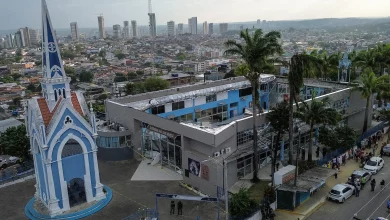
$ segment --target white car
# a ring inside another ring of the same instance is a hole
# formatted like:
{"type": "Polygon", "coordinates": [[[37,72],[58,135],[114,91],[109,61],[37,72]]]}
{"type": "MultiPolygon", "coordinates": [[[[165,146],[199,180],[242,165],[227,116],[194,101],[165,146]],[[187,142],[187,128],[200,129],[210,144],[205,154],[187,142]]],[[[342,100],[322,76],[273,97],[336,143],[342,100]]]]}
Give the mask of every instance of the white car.
{"type": "Polygon", "coordinates": [[[384,160],[382,158],[378,157],[372,157],[364,166],[364,170],[366,170],[372,173],[372,174],[376,174],[378,171],[384,167],[384,160]]]}
{"type": "Polygon", "coordinates": [[[344,203],[346,199],[347,199],[352,196],[355,192],[355,187],[351,185],[347,184],[336,184],[328,194],[328,199],[331,200],[337,201],[341,203],[344,203]]]}
{"type": "Polygon", "coordinates": [[[11,156],[9,159],[9,163],[17,163],[19,159],[18,157],[11,156]]]}

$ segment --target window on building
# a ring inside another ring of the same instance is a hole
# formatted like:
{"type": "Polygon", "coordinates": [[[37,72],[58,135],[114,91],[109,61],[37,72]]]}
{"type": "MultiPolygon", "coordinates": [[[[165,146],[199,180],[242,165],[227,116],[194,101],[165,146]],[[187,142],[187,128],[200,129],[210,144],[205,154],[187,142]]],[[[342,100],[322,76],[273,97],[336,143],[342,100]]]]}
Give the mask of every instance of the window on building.
{"type": "Polygon", "coordinates": [[[172,110],[174,110],[172,111],[181,109],[185,108],[185,106],[184,101],[182,101],[178,102],[172,103],[172,110]]]}
{"type": "Polygon", "coordinates": [[[251,173],[252,173],[252,159],[253,155],[251,154],[244,157],[237,159],[237,177],[240,178],[245,176],[251,173]]]}
{"type": "Polygon", "coordinates": [[[239,97],[247,96],[252,94],[252,87],[248,87],[250,88],[240,89],[239,92],[239,97]]]}
{"type": "Polygon", "coordinates": [[[227,105],[222,105],[224,106],[219,106],[217,107],[204,110],[201,111],[199,115],[199,112],[196,113],[196,117],[198,121],[209,122],[213,123],[216,122],[220,122],[226,120],[228,115],[227,114],[227,105]]]}
{"type": "Polygon", "coordinates": [[[266,91],[267,89],[267,84],[261,84],[260,87],[261,92],[262,91],[266,91]]]}
{"type": "Polygon", "coordinates": [[[217,95],[215,94],[207,96],[206,97],[206,103],[213,102],[217,101],[217,95]]]}
{"type": "Polygon", "coordinates": [[[165,106],[163,105],[155,107],[154,106],[151,110],[152,114],[160,114],[165,113],[165,106]]]}
{"type": "Polygon", "coordinates": [[[237,133],[237,146],[239,146],[249,142],[253,140],[253,131],[252,129],[248,129],[250,130],[242,131],[237,133]]]}
{"type": "Polygon", "coordinates": [[[238,102],[234,102],[236,103],[231,103],[230,106],[230,108],[237,107],[238,106],[238,102]]]}

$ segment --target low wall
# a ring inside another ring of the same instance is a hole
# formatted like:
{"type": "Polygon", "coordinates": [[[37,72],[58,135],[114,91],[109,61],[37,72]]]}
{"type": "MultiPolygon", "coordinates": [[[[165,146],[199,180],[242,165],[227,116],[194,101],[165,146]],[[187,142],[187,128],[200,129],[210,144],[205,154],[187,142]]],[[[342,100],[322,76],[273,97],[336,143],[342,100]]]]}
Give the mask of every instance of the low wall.
{"type": "Polygon", "coordinates": [[[133,151],[132,149],[128,147],[116,148],[108,148],[98,147],[97,157],[99,160],[106,161],[117,161],[128,160],[133,158],[133,151]]]}

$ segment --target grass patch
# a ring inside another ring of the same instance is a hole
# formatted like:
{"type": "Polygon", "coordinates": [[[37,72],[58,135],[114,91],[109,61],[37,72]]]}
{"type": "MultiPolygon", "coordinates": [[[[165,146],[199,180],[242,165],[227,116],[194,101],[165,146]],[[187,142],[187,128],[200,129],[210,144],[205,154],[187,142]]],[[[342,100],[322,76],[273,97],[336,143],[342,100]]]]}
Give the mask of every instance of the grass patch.
{"type": "Polygon", "coordinates": [[[260,201],[264,196],[264,192],[266,188],[271,182],[269,181],[260,181],[256,183],[249,188],[248,192],[251,198],[255,199],[256,201],[260,201]]]}

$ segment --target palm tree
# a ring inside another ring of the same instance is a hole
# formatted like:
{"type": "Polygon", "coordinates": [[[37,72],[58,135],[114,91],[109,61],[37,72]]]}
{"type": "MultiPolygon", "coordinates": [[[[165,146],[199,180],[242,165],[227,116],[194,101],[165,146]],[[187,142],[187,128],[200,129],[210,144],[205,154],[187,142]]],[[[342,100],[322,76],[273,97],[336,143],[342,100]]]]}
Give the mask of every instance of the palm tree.
{"type": "Polygon", "coordinates": [[[303,121],[310,126],[310,135],[309,142],[308,157],[308,161],[312,161],[312,156],[313,152],[312,150],[313,146],[313,142],[312,140],[313,136],[313,132],[314,126],[321,125],[319,124],[326,125],[336,125],[341,119],[341,115],[334,109],[330,107],[330,101],[328,97],[318,101],[313,96],[311,101],[308,105],[305,101],[303,104],[298,110],[295,114],[295,116],[303,121]]]}
{"type": "Polygon", "coordinates": [[[370,68],[373,70],[375,70],[378,66],[378,54],[376,49],[370,49],[368,50],[363,50],[358,53],[355,58],[354,62],[356,65],[357,66],[362,68],[363,69],[370,68]]]}
{"type": "Polygon", "coordinates": [[[229,40],[225,42],[225,46],[229,49],[225,50],[225,55],[236,55],[240,56],[248,67],[248,71],[243,76],[250,82],[252,87],[253,117],[253,144],[254,158],[253,163],[254,169],[253,182],[258,180],[257,174],[258,172],[258,159],[257,155],[258,150],[257,141],[257,128],[256,124],[257,106],[261,112],[261,109],[259,100],[260,96],[258,90],[260,87],[259,79],[261,74],[262,73],[270,68],[270,65],[268,61],[270,56],[282,53],[282,47],[279,42],[281,36],[280,32],[272,31],[266,34],[265,35],[261,29],[256,29],[251,35],[247,29],[240,32],[240,36],[244,43],[239,43],[234,40],[229,40]]]}
{"type": "Polygon", "coordinates": [[[378,78],[372,70],[371,68],[366,68],[363,72],[360,77],[360,81],[359,81],[355,84],[354,85],[354,91],[358,91],[360,92],[362,97],[366,99],[366,105],[364,123],[362,132],[364,133],[367,131],[368,123],[368,114],[372,101],[372,97],[374,93],[379,92],[384,92],[388,93],[390,89],[390,80],[389,75],[385,75],[378,78]]]}
{"type": "Polygon", "coordinates": [[[274,178],[276,159],[277,152],[279,148],[281,140],[282,137],[289,127],[288,120],[289,111],[288,104],[284,102],[277,104],[276,107],[272,108],[271,110],[266,116],[269,121],[272,128],[272,131],[276,133],[276,140],[273,145],[272,147],[273,151],[272,160],[272,166],[271,171],[272,175],[272,186],[274,183],[273,178],[274,178]]]}
{"type": "Polygon", "coordinates": [[[316,77],[316,75],[322,75],[315,72],[322,72],[322,62],[318,58],[305,54],[296,54],[291,57],[290,63],[288,64],[290,68],[288,76],[289,88],[290,92],[289,96],[289,163],[292,164],[292,155],[294,135],[294,127],[293,120],[294,106],[294,100],[298,108],[298,100],[301,87],[304,85],[304,78],[316,77]]]}

